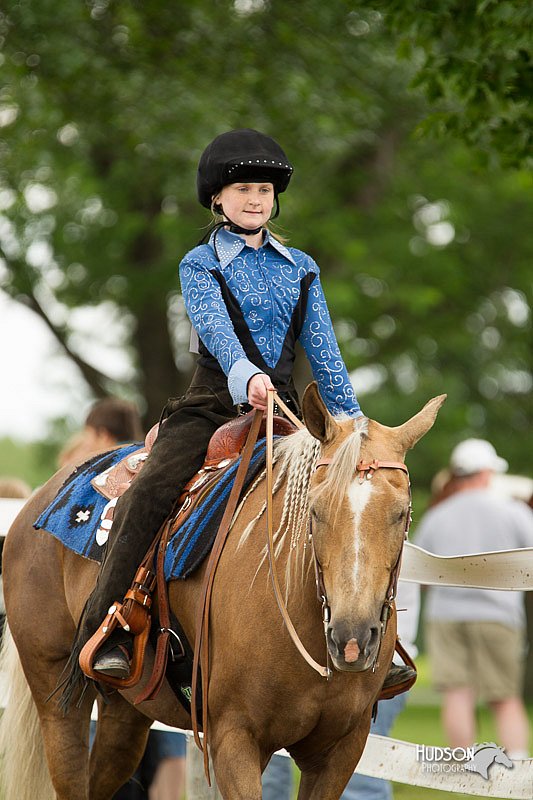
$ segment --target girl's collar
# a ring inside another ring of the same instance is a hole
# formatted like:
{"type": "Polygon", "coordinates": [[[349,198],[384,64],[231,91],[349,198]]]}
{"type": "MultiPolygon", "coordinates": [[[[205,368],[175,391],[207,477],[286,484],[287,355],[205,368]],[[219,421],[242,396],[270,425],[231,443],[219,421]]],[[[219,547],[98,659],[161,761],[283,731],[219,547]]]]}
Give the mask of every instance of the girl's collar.
{"type": "MultiPolygon", "coordinates": [[[[234,258],[238,256],[247,245],[243,237],[228,230],[223,227],[212,232],[209,240],[209,244],[215,252],[215,254],[222,268],[226,267],[234,258]]],[[[294,265],[296,266],[295,260],[289,249],[281,243],[265,228],[263,243],[261,247],[271,246],[281,255],[294,265]]]]}

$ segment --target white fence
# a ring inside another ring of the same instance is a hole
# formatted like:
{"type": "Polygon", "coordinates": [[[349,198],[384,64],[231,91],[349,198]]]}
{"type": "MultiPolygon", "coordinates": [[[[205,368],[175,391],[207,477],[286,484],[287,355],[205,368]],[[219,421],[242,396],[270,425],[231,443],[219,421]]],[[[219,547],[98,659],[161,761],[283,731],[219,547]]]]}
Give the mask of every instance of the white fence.
{"type": "MultiPolygon", "coordinates": [[[[512,771],[496,763],[491,767],[488,780],[473,772],[430,772],[422,761],[417,761],[416,744],[371,734],[368,739],[363,755],[355,772],[414,786],[481,797],[498,798],[512,798],[518,800],[530,800],[533,796],[533,760],[514,761],[512,771]]],[[[215,785],[209,789],[204,775],[203,756],[189,736],[187,747],[187,800],[223,800],[215,785]]],[[[280,751],[282,755],[287,755],[284,751],[280,751]]],[[[211,776],[213,781],[213,770],[211,776]]]]}

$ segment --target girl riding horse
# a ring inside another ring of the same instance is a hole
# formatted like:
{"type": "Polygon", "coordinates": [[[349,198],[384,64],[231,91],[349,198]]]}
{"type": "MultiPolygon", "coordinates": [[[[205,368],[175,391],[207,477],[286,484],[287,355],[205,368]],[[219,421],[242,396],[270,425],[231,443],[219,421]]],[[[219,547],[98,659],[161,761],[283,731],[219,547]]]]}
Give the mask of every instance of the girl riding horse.
{"type": "MultiPolygon", "coordinates": [[[[180,264],[180,277],[185,306],[198,341],[199,358],[190,388],[182,398],[170,400],[163,413],[164,422],[143,470],[118,503],[107,553],[95,587],[84,609],[73,650],[73,663],[82,647],[98,627],[112,602],[124,595],[151,541],[170,513],[186,482],[201,466],[213,431],[248,407],[265,411],[268,390],[275,387],[281,398],[298,414],[299,402],[292,379],[296,340],[302,343],[324,402],[332,415],[363,416],[337,343],[321,284],[318,266],[308,254],[279,242],[268,228],[268,222],[279,213],[279,195],[286,190],[294,170],[281,147],[271,137],[250,129],[228,131],[216,137],[202,153],[197,172],[198,200],[220,219],[212,227],[208,241],[189,252],[180,264]]],[[[121,628],[112,634],[95,658],[93,670],[100,674],[126,679],[130,675],[131,637],[121,628]]],[[[406,675],[401,669],[394,682],[402,682],[406,675]]]]}

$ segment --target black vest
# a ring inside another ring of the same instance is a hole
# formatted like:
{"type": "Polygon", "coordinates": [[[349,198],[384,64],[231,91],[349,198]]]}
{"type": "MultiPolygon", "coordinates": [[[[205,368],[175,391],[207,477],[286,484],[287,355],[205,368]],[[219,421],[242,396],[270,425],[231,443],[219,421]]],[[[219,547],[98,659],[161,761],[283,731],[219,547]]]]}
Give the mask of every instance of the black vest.
{"type": "MultiPolygon", "coordinates": [[[[211,274],[219,283],[222,296],[237,337],[243,348],[247,358],[260,370],[269,375],[277,391],[281,393],[294,392],[294,386],[292,376],[295,357],[295,345],[300,335],[305,317],[307,307],[309,288],[316,276],[315,273],[309,272],[300,280],[300,296],[295,306],[278,361],[274,367],[268,367],[254,341],[237,300],[229,288],[222,274],[217,270],[212,270],[211,274]]],[[[199,344],[199,364],[210,369],[223,372],[217,360],[208,350],[200,339],[199,344]]]]}

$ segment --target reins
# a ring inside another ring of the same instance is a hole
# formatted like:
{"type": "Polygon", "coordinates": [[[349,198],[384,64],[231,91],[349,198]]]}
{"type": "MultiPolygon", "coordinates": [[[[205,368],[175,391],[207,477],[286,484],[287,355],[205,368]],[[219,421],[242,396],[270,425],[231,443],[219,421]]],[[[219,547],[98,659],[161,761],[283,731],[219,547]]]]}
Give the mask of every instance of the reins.
{"type": "MultiPolygon", "coordinates": [[[[291,638],[297,649],[307,663],[323,677],[328,678],[332,675],[328,659],[328,665],[324,667],[314,660],[302,643],[291,620],[283,598],[275,564],[273,534],[273,425],[274,399],[285,414],[290,414],[290,420],[300,428],[306,427],[289,410],[273,389],[269,390],[267,398],[266,477],[266,512],[268,543],[268,558],[270,575],[275,596],[281,615],[291,638]]],[[[323,606],[325,628],[329,620],[329,608],[324,596],[323,606]],[[325,618],[327,609],[327,623],[325,618]]],[[[314,555],[315,569],[318,563],[314,555]]],[[[328,653],[326,644],[326,655],[329,660],[328,653]]]]}
{"type": "MultiPolygon", "coordinates": [[[[197,613],[192,682],[191,716],[195,742],[204,755],[204,770],[210,786],[208,743],[209,633],[209,618],[212,590],[216,571],[240,497],[246,475],[257,439],[263,412],[256,409],[224,514],[209,558],[204,576],[200,601],[197,613]],[[200,738],[196,702],[200,671],[202,682],[202,718],[203,744],[200,738]]],[[[273,533],[273,442],[274,402],[294,425],[302,430],[305,426],[291,411],[274,390],[267,391],[266,432],[266,502],[267,548],[270,577],[278,607],[288,632],[299,653],[320,676],[329,679],[332,673],[327,644],[327,630],[330,619],[330,611],[321,568],[315,552],[311,528],[308,535],[313,557],[318,600],[321,604],[326,648],[326,667],[314,660],[301,641],[291,620],[283,597],[275,563],[273,533]]],[[[395,595],[401,562],[401,549],[392,572],[381,614],[380,642],[372,668],[375,670],[395,595]]],[[[406,465],[400,462],[394,462],[373,460],[367,463],[360,461],[355,469],[361,483],[365,480],[370,480],[378,469],[401,469],[409,477],[406,465]]],[[[409,484],[409,509],[406,520],[405,535],[407,539],[411,515],[411,497],[409,484]]],[[[315,468],[326,467],[332,462],[332,458],[323,458],[316,463],[315,468]]]]}
{"type": "Polygon", "coordinates": [[[207,745],[207,724],[208,710],[207,705],[209,681],[209,616],[213,584],[216,571],[239,499],[258,435],[263,414],[256,409],[241,457],[233,485],[206,568],[196,620],[196,636],[193,659],[191,709],[192,726],[195,742],[204,755],[204,769],[210,787],[209,761],[207,745]],[[204,739],[203,746],[200,739],[197,714],[197,695],[199,672],[200,668],[202,683],[202,727],[204,739]]]}

